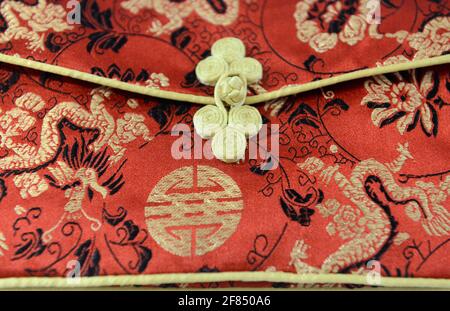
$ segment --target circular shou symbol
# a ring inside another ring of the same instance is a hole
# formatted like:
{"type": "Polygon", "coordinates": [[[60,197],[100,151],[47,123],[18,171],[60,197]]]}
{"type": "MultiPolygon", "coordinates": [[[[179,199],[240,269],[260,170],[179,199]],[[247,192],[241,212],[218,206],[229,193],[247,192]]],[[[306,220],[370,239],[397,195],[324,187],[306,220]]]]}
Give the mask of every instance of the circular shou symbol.
{"type": "Polygon", "coordinates": [[[201,256],[221,246],[235,231],[240,221],[243,204],[242,194],[239,188],[232,178],[221,171],[212,167],[199,165],[197,166],[186,166],[175,170],[161,179],[149,195],[145,209],[146,222],[150,234],[162,248],[171,253],[180,256],[201,256]]]}

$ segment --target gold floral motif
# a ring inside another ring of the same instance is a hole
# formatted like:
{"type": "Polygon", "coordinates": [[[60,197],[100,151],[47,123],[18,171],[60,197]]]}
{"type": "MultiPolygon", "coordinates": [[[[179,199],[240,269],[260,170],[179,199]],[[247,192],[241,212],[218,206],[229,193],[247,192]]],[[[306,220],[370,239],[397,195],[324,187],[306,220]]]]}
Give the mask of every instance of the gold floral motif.
{"type": "Polygon", "coordinates": [[[168,87],[170,84],[169,79],[165,74],[161,73],[152,73],[151,72],[150,77],[145,83],[145,86],[152,88],[158,89],[162,87],[168,87]]]}
{"type": "Polygon", "coordinates": [[[135,109],[139,107],[139,104],[137,100],[135,99],[131,99],[133,98],[127,100],[127,106],[131,108],[131,109],[135,109]]]}
{"type": "Polygon", "coordinates": [[[296,22],[297,38],[304,43],[309,43],[310,47],[319,53],[323,53],[335,47],[339,41],[351,46],[356,44],[364,39],[368,24],[366,20],[369,11],[366,0],[361,1],[355,8],[356,12],[348,17],[344,26],[338,26],[338,29],[332,28],[338,24],[333,22],[345,12],[346,1],[335,1],[324,4],[320,4],[318,0],[302,0],[297,3],[294,17],[296,22]],[[314,10],[314,14],[318,14],[315,19],[311,19],[310,11],[314,10]],[[325,5],[322,10],[318,9],[320,5],[325,5]]]}
{"type": "Polygon", "coordinates": [[[327,227],[327,231],[331,236],[336,234],[344,240],[353,238],[358,235],[364,232],[365,228],[364,227],[365,220],[362,216],[360,210],[356,209],[356,208],[349,205],[342,205],[334,199],[329,199],[322,205],[326,205],[327,215],[334,215],[333,221],[329,223],[327,227]]]}
{"type": "Polygon", "coordinates": [[[410,238],[410,235],[406,232],[399,232],[394,239],[394,244],[396,245],[400,245],[402,244],[410,238]]]}
{"type": "Polygon", "coordinates": [[[411,74],[413,78],[412,82],[405,81],[402,75],[396,72],[395,76],[398,78],[398,82],[393,82],[384,75],[375,76],[364,83],[365,88],[368,93],[362,100],[361,104],[370,106],[374,106],[372,114],[372,120],[373,124],[379,127],[383,127],[387,121],[393,118],[397,119],[397,128],[400,134],[404,134],[417,118],[416,114],[420,115],[420,121],[427,135],[432,135],[434,129],[432,108],[427,102],[427,96],[433,87],[433,71],[426,72],[419,84],[416,77],[416,71],[412,69],[411,74]]]}

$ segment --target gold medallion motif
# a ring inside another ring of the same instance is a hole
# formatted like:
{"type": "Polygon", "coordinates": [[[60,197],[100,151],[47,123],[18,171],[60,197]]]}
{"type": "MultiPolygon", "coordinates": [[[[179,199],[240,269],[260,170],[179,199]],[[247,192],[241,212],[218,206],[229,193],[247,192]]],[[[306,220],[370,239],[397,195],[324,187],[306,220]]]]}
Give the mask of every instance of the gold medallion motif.
{"type": "Polygon", "coordinates": [[[149,195],[145,209],[145,215],[149,233],[157,243],[167,251],[178,256],[201,256],[221,246],[235,231],[240,220],[243,207],[243,201],[241,191],[232,178],[218,169],[208,166],[197,165],[199,166],[186,166],[175,170],[161,179],[154,188],[149,195]]]}

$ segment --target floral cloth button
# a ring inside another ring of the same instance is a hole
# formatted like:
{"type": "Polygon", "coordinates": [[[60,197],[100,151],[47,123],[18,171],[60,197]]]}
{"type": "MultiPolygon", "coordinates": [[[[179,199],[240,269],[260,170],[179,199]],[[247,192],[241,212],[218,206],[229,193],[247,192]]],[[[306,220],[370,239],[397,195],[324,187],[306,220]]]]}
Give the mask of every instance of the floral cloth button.
{"type": "Polygon", "coordinates": [[[263,70],[261,65],[256,59],[245,57],[245,47],[241,40],[229,37],[216,41],[211,48],[211,56],[199,62],[196,68],[196,74],[199,81],[206,85],[215,86],[214,94],[215,105],[208,105],[198,110],[193,119],[195,129],[199,136],[205,139],[212,139],[212,150],[215,157],[225,162],[236,162],[244,158],[247,143],[245,139],[256,135],[262,127],[262,119],[259,111],[255,108],[244,104],[247,94],[247,85],[258,82],[262,77],[263,70]],[[225,105],[231,107],[228,113],[225,105]]]}

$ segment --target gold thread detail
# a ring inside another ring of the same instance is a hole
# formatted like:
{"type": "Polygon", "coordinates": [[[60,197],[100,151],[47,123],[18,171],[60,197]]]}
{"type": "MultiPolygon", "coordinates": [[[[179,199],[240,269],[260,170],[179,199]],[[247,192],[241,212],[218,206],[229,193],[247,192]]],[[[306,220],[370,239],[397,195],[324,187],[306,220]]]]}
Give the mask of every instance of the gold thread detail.
{"type": "Polygon", "coordinates": [[[235,232],[240,221],[243,204],[241,191],[233,179],[218,169],[208,166],[184,166],[173,171],[161,179],[150,193],[145,210],[146,221],[149,233],[156,242],[164,249],[172,254],[180,256],[201,256],[221,246],[235,232]]]}

